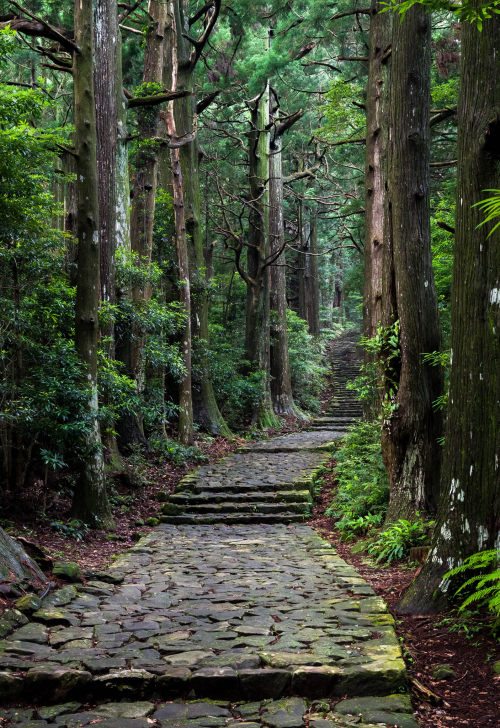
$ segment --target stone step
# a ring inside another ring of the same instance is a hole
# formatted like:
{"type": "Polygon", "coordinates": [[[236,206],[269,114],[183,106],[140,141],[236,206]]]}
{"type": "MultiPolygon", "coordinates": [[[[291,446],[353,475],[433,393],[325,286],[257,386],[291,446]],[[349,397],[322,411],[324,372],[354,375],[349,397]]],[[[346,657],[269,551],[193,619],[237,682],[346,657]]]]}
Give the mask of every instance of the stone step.
{"type": "Polygon", "coordinates": [[[164,515],[181,515],[230,514],[240,513],[247,514],[262,514],[281,513],[285,511],[296,513],[307,513],[310,509],[310,500],[292,502],[257,502],[253,503],[237,502],[228,501],[224,503],[188,503],[182,506],[166,504],[163,509],[164,515]],[[177,514],[173,510],[179,509],[177,514]]]}
{"type": "Polygon", "coordinates": [[[243,491],[240,493],[235,492],[229,493],[226,488],[219,491],[203,491],[199,493],[192,493],[186,492],[176,493],[170,496],[169,503],[179,505],[211,503],[223,503],[227,501],[238,503],[239,502],[273,502],[278,501],[282,503],[290,503],[303,501],[311,499],[310,490],[278,490],[263,492],[258,490],[252,491],[243,491]]]}
{"type": "MultiPolygon", "coordinates": [[[[229,480],[219,483],[210,484],[201,480],[199,481],[193,480],[184,485],[182,481],[174,495],[176,496],[186,493],[190,493],[198,495],[202,493],[216,497],[220,494],[231,494],[235,493],[242,494],[257,494],[266,492],[273,496],[278,490],[287,489],[285,490],[293,489],[294,483],[277,483],[259,481],[255,483],[249,483],[241,481],[233,481],[229,480]]],[[[296,488],[298,490],[303,490],[302,484],[296,488]]]]}
{"type": "Polygon", "coordinates": [[[202,515],[198,514],[168,515],[160,515],[160,521],[167,524],[178,525],[248,524],[256,523],[267,524],[272,524],[302,522],[305,518],[305,514],[299,514],[283,510],[276,514],[262,513],[243,513],[225,514],[216,512],[206,513],[202,515]]]}

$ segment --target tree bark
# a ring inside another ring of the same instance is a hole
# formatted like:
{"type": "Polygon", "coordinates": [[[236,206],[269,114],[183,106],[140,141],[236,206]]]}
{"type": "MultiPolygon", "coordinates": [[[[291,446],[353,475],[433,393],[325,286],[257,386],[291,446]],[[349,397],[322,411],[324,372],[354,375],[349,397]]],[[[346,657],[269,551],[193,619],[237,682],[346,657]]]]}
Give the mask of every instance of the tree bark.
{"type": "Polygon", "coordinates": [[[386,521],[413,517],[416,511],[435,512],[439,490],[439,466],[441,454],[437,440],[441,432],[441,417],[432,404],[442,391],[441,369],[423,363],[422,354],[440,349],[440,329],[430,251],[429,164],[430,146],[429,108],[430,94],[430,15],[423,6],[416,5],[409,10],[403,21],[393,23],[391,83],[391,122],[389,156],[389,200],[396,303],[395,317],[399,320],[400,370],[394,409],[384,422],[383,453],[390,480],[390,501],[386,521]]]}
{"type": "Polygon", "coordinates": [[[320,332],[319,303],[319,278],[317,224],[317,210],[312,208],[309,211],[309,218],[310,242],[309,247],[311,255],[309,257],[309,302],[308,321],[309,333],[314,336],[319,336],[320,332]]]}
{"type": "Polygon", "coordinates": [[[217,405],[210,375],[210,368],[207,354],[208,338],[208,305],[207,282],[204,273],[205,265],[201,221],[199,165],[199,146],[196,127],[196,99],[194,93],[194,69],[192,47],[186,36],[189,31],[189,19],[186,14],[185,2],[176,2],[177,12],[177,25],[180,30],[176,35],[178,68],[177,89],[189,91],[191,95],[175,101],[174,108],[177,135],[181,138],[194,138],[179,148],[179,154],[183,180],[184,207],[191,287],[191,321],[193,350],[201,372],[200,380],[193,383],[193,404],[195,421],[210,433],[230,436],[230,431],[217,405]]]}
{"type": "Polygon", "coordinates": [[[253,418],[261,427],[273,426],[277,422],[273,412],[270,388],[270,357],[269,286],[270,270],[266,260],[269,254],[269,86],[267,83],[265,91],[249,103],[251,115],[251,130],[248,135],[249,147],[249,170],[250,206],[247,254],[247,277],[245,348],[245,355],[251,370],[263,372],[262,397],[253,418]]]}
{"type": "MultiPolygon", "coordinates": [[[[126,108],[122,78],[121,40],[118,22],[116,0],[97,0],[95,11],[95,40],[94,73],[96,111],[99,219],[100,273],[100,294],[101,304],[114,306],[116,302],[116,288],[115,277],[117,249],[130,250],[130,224],[129,207],[130,199],[128,175],[128,158],[126,144],[126,108]]],[[[101,325],[101,335],[106,352],[111,359],[115,359],[117,350],[113,315],[107,315],[101,325]]],[[[102,432],[106,456],[114,466],[119,466],[118,444],[111,427],[102,432]]]]}
{"type": "Polygon", "coordinates": [[[74,116],[77,163],[78,205],[77,210],[78,262],[76,299],[75,344],[79,355],[85,366],[86,381],[89,391],[87,410],[90,427],[85,444],[85,450],[81,459],[78,485],[75,489],[72,508],[74,516],[94,527],[111,527],[112,520],[105,487],[102,447],[98,419],[97,367],[99,285],[99,250],[98,189],[96,151],[96,125],[93,76],[93,17],[92,0],[75,0],[74,10],[75,28],[75,39],[81,52],[74,54],[73,70],[74,88],[74,116]]]}
{"type": "MultiPolygon", "coordinates": [[[[136,162],[136,170],[133,183],[133,197],[130,218],[130,234],[132,251],[137,254],[138,262],[146,273],[152,259],[153,241],[153,231],[157,182],[158,150],[154,143],[147,142],[157,135],[159,116],[158,106],[140,108],[138,115],[138,131],[140,139],[136,162]]],[[[167,20],[167,5],[159,0],[149,0],[148,13],[151,19],[146,35],[144,58],[143,83],[151,83],[162,84],[164,55],[165,27],[167,20]]],[[[134,325],[125,334],[120,350],[128,375],[135,380],[138,395],[143,394],[145,385],[145,363],[142,354],[146,334],[139,327],[134,325]]],[[[132,413],[121,417],[117,427],[120,448],[125,451],[133,444],[146,442],[141,419],[132,413]]],[[[147,282],[142,286],[132,286],[132,299],[135,307],[139,309],[150,300],[152,293],[151,285],[147,282]]]]}
{"type": "MultiPolygon", "coordinates": [[[[270,356],[271,393],[274,412],[278,414],[300,416],[300,412],[295,405],[292,392],[288,345],[287,326],[286,271],[284,215],[283,206],[282,142],[282,135],[277,132],[277,118],[274,118],[275,124],[270,146],[271,152],[269,163],[269,199],[270,221],[270,255],[274,257],[281,251],[271,267],[270,304],[271,313],[270,330],[271,343],[270,356]]],[[[273,118],[277,112],[276,104],[272,104],[273,118]]]]}
{"type": "MultiPolygon", "coordinates": [[[[194,439],[191,366],[192,360],[191,301],[190,274],[187,237],[183,179],[179,147],[170,149],[174,214],[175,237],[177,254],[179,290],[179,295],[186,318],[182,338],[182,349],[184,369],[184,374],[179,387],[179,440],[186,445],[192,444],[194,439]]],[[[179,58],[177,52],[178,46],[177,37],[182,31],[182,27],[178,24],[180,16],[178,4],[179,0],[170,0],[169,7],[171,34],[169,45],[170,54],[171,90],[174,91],[178,89],[179,58]]],[[[164,117],[168,135],[172,141],[179,137],[174,109],[174,101],[170,101],[168,112],[164,117]]]]}
{"type": "Polygon", "coordinates": [[[365,164],[365,224],[363,322],[363,333],[366,338],[374,337],[382,319],[383,283],[383,259],[388,250],[385,226],[386,219],[384,213],[387,177],[388,96],[389,92],[388,82],[389,59],[386,55],[391,43],[391,12],[380,13],[381,3],[376,0],[372,0],[371,10],[369,59],[366,104],[366,134],[367,138],[365,164]]]}
{"type": "Polygon", "coordinates": [[[451,367],[439,514],[428,559],[418,577],[405,595],[400,606],[404,611],[417,612],[434,610],[452,591],[448,582],[442,579],[444,573],[461,563],[464,558],[480,550],[500,547],[500,378],[497,370],[500,357],[500,229],[488,236],[495,222],[482,226],[483,215],[474,204],[488,196],[485,190],[500,187],[500,17],[494,15],[485,21],[481,33],[475,25],[464,22],[462,26],[462,49],[458,120],[458,167],[455,245],[451,308],[451,367]]]}

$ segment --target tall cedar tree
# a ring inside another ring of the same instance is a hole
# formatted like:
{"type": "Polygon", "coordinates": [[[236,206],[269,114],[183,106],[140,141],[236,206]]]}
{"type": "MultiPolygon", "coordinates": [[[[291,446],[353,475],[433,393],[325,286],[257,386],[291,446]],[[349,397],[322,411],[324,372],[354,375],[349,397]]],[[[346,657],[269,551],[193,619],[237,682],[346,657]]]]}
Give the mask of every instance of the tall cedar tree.
{"type": "Polygon", "coordinates": [[[460,91],[458,113],[458,173],[455,251],[452,291],[451,371],[439,515],[428,560],[419,575],[402,600],[401,608],[411,612],[433,609],[442,600],[450,586],[442,578],[444,573],[478,550],[499,547],[500,541],[500,255],[500,229],[488,236],[494,223],[482,226],[482,214],[474,205],[489,195],[485,190],[500,187],[500,16],[494,15],[483,26],[482,31],[470,23],[463,23],[460,91]]]}
{"type": "Polygon", "coordinates": [[[92,0],[75,0],[74,10],[75,40],[80,52],[75,53],[73,65],[75,138],[77,153],[78,206],[77,211],[78,257],[75,321],[75,342],[78,353],[85,366],[89,395],[87,406],[90,425],[85,444],[85,455],[80,464],[79,480],[74,492],[73,507],[74,516],[93,526],[110,527],[112,522],[105,486],[103,457],[98,418],[97,366],[99,287],[99,219],[96,147],[96,122],[93,77],[93,15],[92,0]]]}
{"type": "Polygon", "coordinates": [[[399,320],[399,370],[391,374],[398,377],[397,393],[393,399],[391,415],[386,418],[383,430],[383,454],[390,481],[390,499],[387,521],[414,517],[415,511],[432,511],[436,508],[439,488],[439,477],[441,418],[432,405],[442,391],[441,369],[423,363],[423,354],[440,349],[440,327],[431,261],[429,188],[430,160],[430,60],[431,30],[430,15],[423,6],[416,5],[409,10],[403,21],[393,23],[387,215],[389,242],[392,247],[392,271],[387,272],[388,278],[394,280],[395,296],[389,295],[388,302],[395,301],[394,320],[399,320]]]}

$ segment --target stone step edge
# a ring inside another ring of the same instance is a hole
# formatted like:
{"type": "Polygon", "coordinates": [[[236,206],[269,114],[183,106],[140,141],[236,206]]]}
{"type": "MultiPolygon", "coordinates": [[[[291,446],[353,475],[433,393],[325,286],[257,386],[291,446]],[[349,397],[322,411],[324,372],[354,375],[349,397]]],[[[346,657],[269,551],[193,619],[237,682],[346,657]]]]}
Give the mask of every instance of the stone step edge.
{"type": "Polygon", "coordinates": [[[257,513],[247,514],[215,513],[197,514],[184,513],[179,515],[160,515],[159,520],[161,523],[174,525],[209,525],[224,524],[233,525],[253,523],[276,524],[283,523],[302,522],[310,516],[310,512],[305,513],[283,512],[279,514],[257,513]]]}
{"type": "Polygon", "coordinates": [[[76,698],[81,702],[94,702],[107,699],[134,700],[145,698],[172,699],[190,696],[220,700],[256,700],[268,698],[278,698],[294,695],[309,699],[323,699],[337,697],[356,697],[394,694],[407,689],[407,680],[405,667],[402,659],[374,661],[349,667],[321,666],[291,666],[283,668],[260,668],[236,670],[230,667],[202,668],[193,671],[186,667],[168,667],[159,675],[145,670],[129,669],[93,676],[89,671],[63,667],[33,666],[23,677],[7,672],[0,672],[0,695],[4,703],[29,700],[30,704],[41,698],[47,704],[60,703],[76,698]]]}

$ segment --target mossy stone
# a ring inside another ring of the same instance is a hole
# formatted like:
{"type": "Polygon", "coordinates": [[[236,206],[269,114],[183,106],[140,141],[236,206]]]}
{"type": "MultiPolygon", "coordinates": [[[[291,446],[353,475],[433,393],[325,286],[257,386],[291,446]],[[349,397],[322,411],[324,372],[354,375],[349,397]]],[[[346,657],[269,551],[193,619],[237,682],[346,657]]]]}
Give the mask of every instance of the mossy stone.
{"type": "Polygon", "coordinates": [[[168,496],[167,492],[163,490],[157,492],[155,497],[158,502],[164,502],[167,500],[168,496]]]}
{"type": "Polygon", "coordinates": [[[149,526],[154,527],[158,525],[159,525],[160,522],[158,518],[153,517],[149,517],[151,518],[146,519],[146,525],[149,526]]]}
{"type": "Polygon", "coordinates": [[[29,593],[16,600],[15,605],[16,609],[24,613],[30,613],[40,609],[42,603],[40,599],[37,595],[29,593]]]}
{"type": "Polygon", "coordinates": [[[454,678],[456,675],[455,670],[448,664],[444,664],[440,665],[436,665],[433,669],[432,674],[434,680],[445,680],[454,678]]]}
{"type": "Polygon", "coordinates": [[[495,674],[500,674],[500,661],[496,661],[498,662],[493,663],[493,670],[495,674]]]}
{"type": "Polygon", "coordinates": [[[54,576],[57,576],[67,581],[72,582],[77,582],[81,581],[81,573],[80,568],[76,562],[67,562],[59,561],[54,563],[53,572],[54,576]]]}

